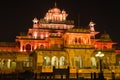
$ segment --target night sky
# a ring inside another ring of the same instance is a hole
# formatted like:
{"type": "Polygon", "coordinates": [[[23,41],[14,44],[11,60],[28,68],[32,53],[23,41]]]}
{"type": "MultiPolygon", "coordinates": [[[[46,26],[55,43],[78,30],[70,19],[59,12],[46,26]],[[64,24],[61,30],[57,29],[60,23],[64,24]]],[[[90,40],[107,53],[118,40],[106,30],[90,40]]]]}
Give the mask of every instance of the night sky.
{"type": "Polygon", "coordinates": [[[0,2],[0,41],[5,42],[5,41],[14,42],[15,40],[15,36],[20,34],[20,32],[27,32],[29,28],[32,28],[32,21],[34,17],[37,17],[38,19],[43,18],[48,9],[53,8],[54,6],[54,4],[56,1],[58,8],[63,9],[69,14],[67,18],[71,20],[75,20],[75,24],[77,27],[78,23],[78,15],[80,19],[79,20],[80,26],[88,26],[88,25],[91,19],[92,20],[96,23],[95,27],[96,31],[100,31],[101,32],[100,34],[104,33],[105,32],[110,34],[111,39],[115,42],[120,42],[120,4],[114,0],[113,1],[107,0],[2,0],[4,1],[0,2]]]}

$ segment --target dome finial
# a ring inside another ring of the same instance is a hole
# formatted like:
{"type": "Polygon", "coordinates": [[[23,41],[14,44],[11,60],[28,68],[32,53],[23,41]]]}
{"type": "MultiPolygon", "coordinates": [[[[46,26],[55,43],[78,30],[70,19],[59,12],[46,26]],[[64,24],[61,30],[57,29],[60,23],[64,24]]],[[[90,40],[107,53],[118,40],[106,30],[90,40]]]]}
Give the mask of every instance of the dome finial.
{"type": "Polygon", "coordinates": [[[57,3],[55,1],[54,6],[57,7],[57,3]]]}

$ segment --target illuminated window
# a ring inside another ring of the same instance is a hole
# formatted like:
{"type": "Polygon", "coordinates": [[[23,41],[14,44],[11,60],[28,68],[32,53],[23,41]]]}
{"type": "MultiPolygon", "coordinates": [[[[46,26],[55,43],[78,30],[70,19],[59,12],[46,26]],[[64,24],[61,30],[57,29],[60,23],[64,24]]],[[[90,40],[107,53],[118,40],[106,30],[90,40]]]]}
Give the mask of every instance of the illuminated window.
{"type": "Polygon", "coordinates": [[[14,60],[12,60],[11,64],[11,68],[15,69],[16,67],[16,61],[14,60]]]}
{"type": "Polygon", "coordinates": [[[34,36],[33,34],[34,38],[37,38],[37,32],[34,32],[34,36]]]}
{"type": "Polygon", "coordinates": [[[96,60],[95,57],[91,57],[91,66],[92,68],[96,68],[97,66],[96,60]]]}
{"type": "Polygon", "coordinates": [[[50,66],[50,59],[47,55],[46,57],[44,57],[43,65],[48,66],[50,66]]]}
{"type": "Polygon", "coordinates": [[[46,33],[45,37],[48,37],[48,34],[46,33]]]}
{"type": "Polygon", "coordinates": [[[60,66],[65,66],[66,62],[65,58],[66,57],[62,56],[60,58],[60,66]]]}
{"type": "Polygon", "coordinates": [[[8,60],[6,59],[2,59],[1,64],[1,68],[5,68],[3,69],[8,68],[8,60]]]}
{"type": "Polygon", "coordinates": [[[44,35],[42,33],[40,36],[40,39],[44,39],[44,35]]]}
{"type": "Polygon", "coordinates": [[[58,58],[55,56],[53,56],[52,59],[52,66],[58,66],[58,58]]]}

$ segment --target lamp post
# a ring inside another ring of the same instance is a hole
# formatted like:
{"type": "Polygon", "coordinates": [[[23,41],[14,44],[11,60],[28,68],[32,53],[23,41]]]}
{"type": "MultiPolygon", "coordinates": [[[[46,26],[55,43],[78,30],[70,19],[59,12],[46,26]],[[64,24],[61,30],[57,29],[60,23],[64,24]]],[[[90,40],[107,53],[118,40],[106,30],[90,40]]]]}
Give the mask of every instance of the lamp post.
{"type": "Polygon", "coordinates": [[[102,58],[104,55],[100,50],[95,56],[99,58],[100,68],[100,72],[99,76],[100,80],[104,80],[104,78],[102,68],[102,58]]]}

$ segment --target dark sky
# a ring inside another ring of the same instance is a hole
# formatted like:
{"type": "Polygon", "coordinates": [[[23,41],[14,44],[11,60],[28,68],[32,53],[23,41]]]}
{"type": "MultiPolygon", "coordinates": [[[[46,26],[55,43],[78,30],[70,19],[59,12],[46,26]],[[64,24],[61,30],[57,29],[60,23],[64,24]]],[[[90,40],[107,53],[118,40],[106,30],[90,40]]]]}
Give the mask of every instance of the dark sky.
{"type": "Polygon", "coordinates": [[[80,21],[79,21],[81,26],[88,26],[90,20],[92,19],[96,24],[95,28],[96,30],[97,31],[109,33],[111,37],[114,42],[120,42],[120,4],[114,0],[113,1],[107,0],[2,0],[4,1],[0,2],[0,41],[15,41],[15,37],[17,34],[18,36],[20,32],[27,32],[28,28],[31,28],[32,26],[32,21],[34,17],[37,17],[38,19],[43,18],[48,9],[53,8],[54,6],[55,1],[57,2],[57,6],[61,9],[64,9],[69,14],[68,19],[75,20],[75,25],[77,25],[78,19],[78,14],[80,17],[80,21]]]}

